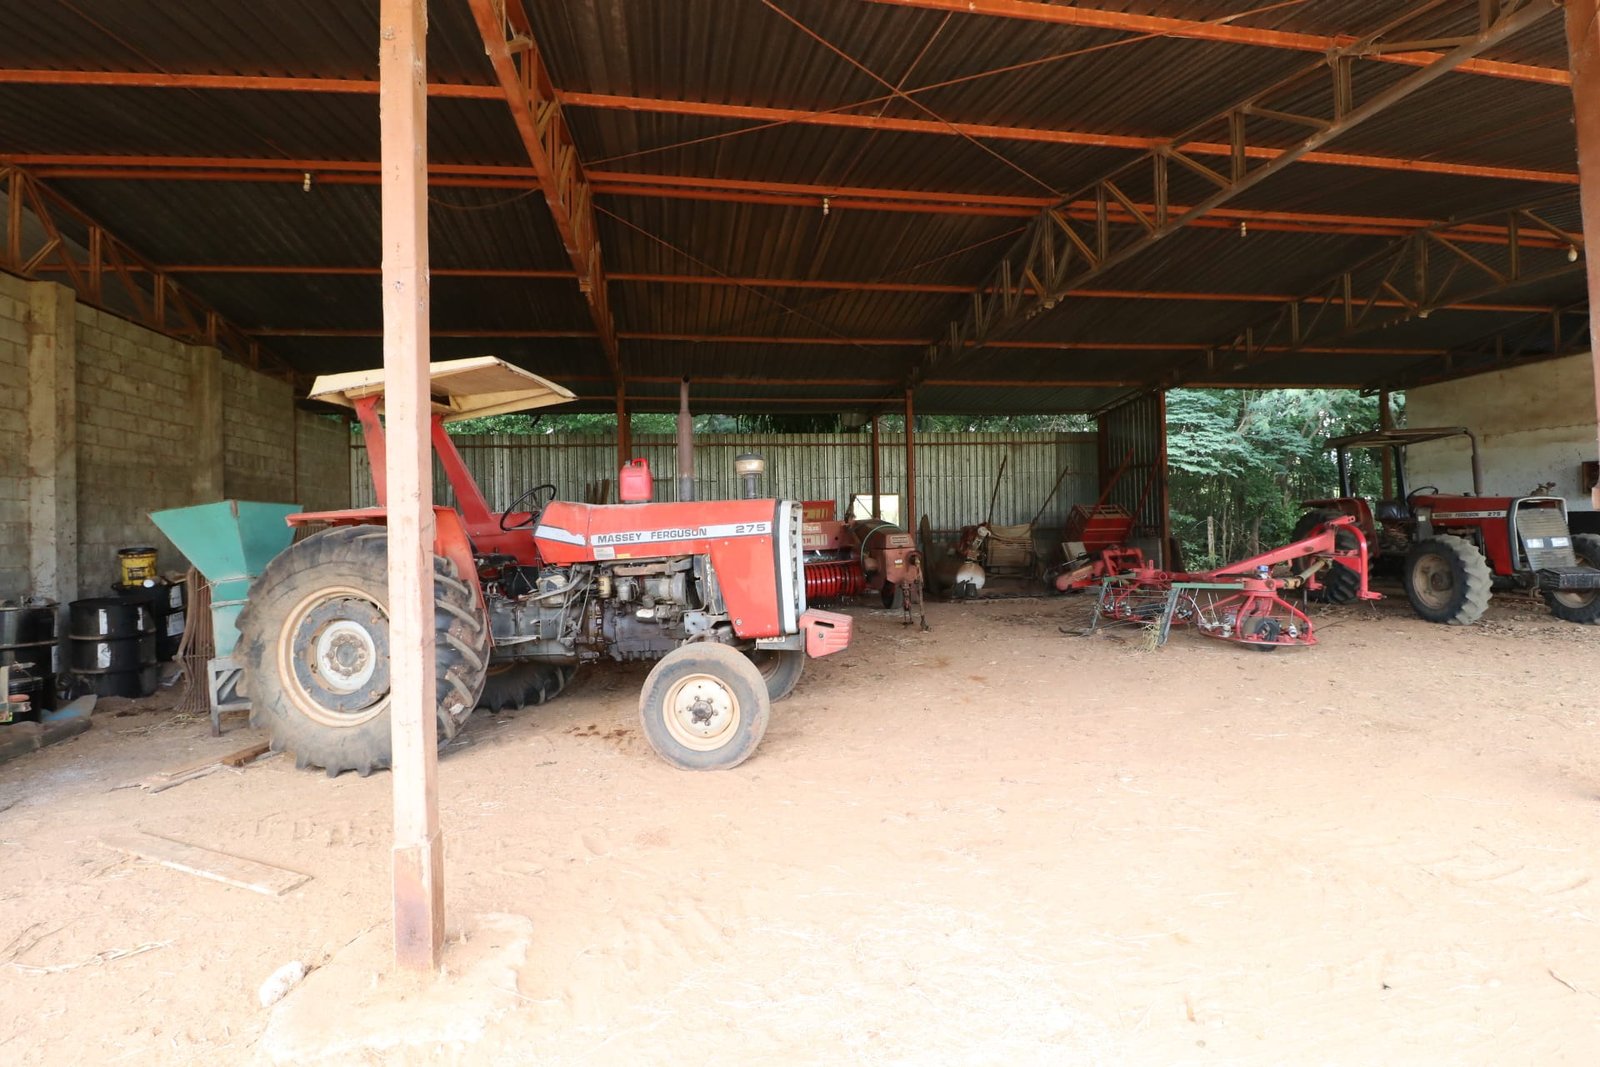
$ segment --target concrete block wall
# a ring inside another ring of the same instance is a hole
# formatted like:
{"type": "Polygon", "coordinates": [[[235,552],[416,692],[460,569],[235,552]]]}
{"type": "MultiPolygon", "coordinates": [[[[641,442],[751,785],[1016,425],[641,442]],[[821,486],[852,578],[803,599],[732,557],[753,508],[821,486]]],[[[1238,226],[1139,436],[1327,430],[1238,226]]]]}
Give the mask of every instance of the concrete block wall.
{"type": "Polygon", "coordinates": [[[27,451],[28,362],[28,284],[13,276],[0,273],[0,458],[0,600],[25,594],[29,579],[27,451]]]}
{"type": "Polygon", "coordinates": [[[148,512],[225,498],[295,501],[324,510],[349,505],[349,433],[343,422],[296,411],[288,383],[223,360],[217,349],[184,344],[82,303],[60,285],[0,275],[0,599],[36,593],[64,600],[103,594],[118,575],[117,549],[146,543],[158,547],[162,570],[184,570],[189,563],[147,519],[148,512]]]}
{"type": "Polygon", "coordinates": [[[183,559],[147,518],[147,512],[196,503],[197,466],[204,450],[196,447],[195,405],[200,402],[193,372],[196,361],[218,358],[216,353],[184,344],[83,304],[77,306],[78,567],[81,596],[105,595],[118,574],[117,549],[145,544],[158,546],[162,568],[178,569],[183,559]]]}
{"type": "Polygon", "coordinates": [[[317,511],[343,509],[351,506],[352,433],[345,418],[298,411],[297,416],[297,500],[305,509],[317,511]]]}
{"type": "Polygon", "coordinates": [[[261,375],[240,364],[229,362],[222,366],[225,497],[261,501],[294,501],[295,492],[295,430],[298,420],[291,387],[287,382],[261,375]]]}

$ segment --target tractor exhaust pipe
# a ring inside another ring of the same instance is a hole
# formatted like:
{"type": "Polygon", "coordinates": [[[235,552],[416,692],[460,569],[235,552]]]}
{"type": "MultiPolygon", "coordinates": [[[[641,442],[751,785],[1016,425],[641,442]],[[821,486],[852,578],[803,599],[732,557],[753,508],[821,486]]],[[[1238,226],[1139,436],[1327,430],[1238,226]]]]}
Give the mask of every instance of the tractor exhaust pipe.
{"type": "Polygon", "coordinates": [[[677,430],[678,500],[687,502],[696,500],[696,485],[694,471],[692,420],[689,405],[689,379],[686,375],[680,382],[679,408],[677,430]]]}

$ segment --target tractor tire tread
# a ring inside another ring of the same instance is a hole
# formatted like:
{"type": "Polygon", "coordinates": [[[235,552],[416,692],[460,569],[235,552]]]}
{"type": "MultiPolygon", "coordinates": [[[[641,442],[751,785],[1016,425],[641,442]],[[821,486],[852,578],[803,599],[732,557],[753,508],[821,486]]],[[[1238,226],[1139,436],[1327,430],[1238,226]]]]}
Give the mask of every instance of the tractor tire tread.
{"type": "Polygon", "coordinates": [[[1493,575],[1481,550],[1471,540],[1451,534],[1438,534],[1413,544],[1407,555],[1404,573],[1405,590],[1415,612],[1426,621],[1461,627],[1475,623],[1487,610],[1492,594],[1493,575]],[[1441,551],[1459,564],[1459,577],[1462,588],[1455,604],[1436,612],[1420,603],[1413,590],[1412,577],[1414,561],[1422,554],[1421,550],[1430,545],[1437,545],[1441,551]]]}

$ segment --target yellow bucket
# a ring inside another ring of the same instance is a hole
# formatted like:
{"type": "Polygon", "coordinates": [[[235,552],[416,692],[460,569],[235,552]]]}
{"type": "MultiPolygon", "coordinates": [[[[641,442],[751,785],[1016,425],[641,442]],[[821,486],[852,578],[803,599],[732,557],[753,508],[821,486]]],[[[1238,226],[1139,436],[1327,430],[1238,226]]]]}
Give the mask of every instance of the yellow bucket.
{"type": "Polygon", "coordinates": [[[157,577],[157,550],[153,547],[131,547],[118,550],[122,585],[138,585],[157,577]]]}

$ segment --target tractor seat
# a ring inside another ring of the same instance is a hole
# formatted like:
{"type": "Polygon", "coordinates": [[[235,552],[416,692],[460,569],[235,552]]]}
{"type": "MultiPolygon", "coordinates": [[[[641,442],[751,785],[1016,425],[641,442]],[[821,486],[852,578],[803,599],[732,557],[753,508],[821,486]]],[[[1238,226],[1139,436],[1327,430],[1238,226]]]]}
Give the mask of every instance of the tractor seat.
{"type": "Polygon", "coordinates": [[[1412,517],[1410,509],[1405,501],[1400,499],[1378,501],[1376,511],[1376,519],[1381,522],[1400,522],[1409,521],[1412,517]]]}

